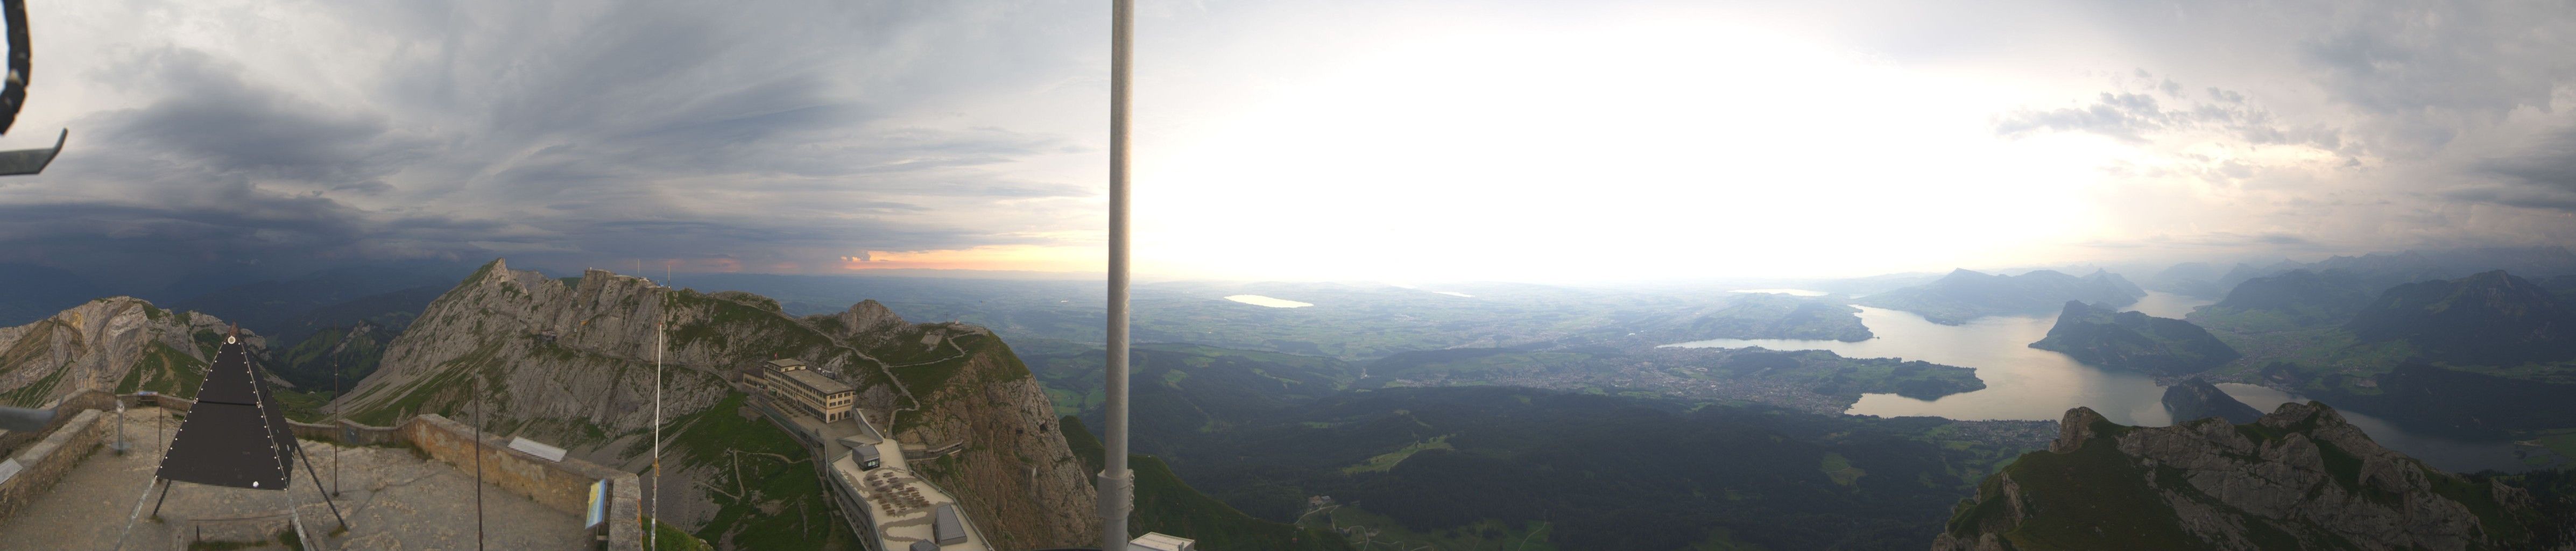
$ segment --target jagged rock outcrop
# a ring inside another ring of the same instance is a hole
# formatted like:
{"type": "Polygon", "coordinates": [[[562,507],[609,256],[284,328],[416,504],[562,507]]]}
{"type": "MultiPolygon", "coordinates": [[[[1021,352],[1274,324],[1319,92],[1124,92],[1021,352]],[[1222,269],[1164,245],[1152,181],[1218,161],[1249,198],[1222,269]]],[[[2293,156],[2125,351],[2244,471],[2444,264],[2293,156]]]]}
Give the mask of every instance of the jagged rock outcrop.
{"type": "MultiPolygon", "coordinates": [[[[907,325],[880,304],[865,302],[838,316],[789,317],[765,296],[734,292],[707,294],[595,269],[570,279],[511,269],[497,259],[431,303],[386,350],[378,370],[352,388],[340,403],[360,422],[386,424],[412,413],[438,413],[468,422],[469,381],[479,381],[485,429],[557,444],[591,461],[640,471],[648,458],[657,323],[664,323],[662,413],[667,421],[700,414],[757,418],[750,408],[710,411],[737,393],[724,374],[771,358],[796,358],[857,388],[856,404],[870,420],[894,419],[899,440],[934,447],[963,440],[967,449],[933,463],[986,536],[1022,547],[1074,545],[1090,541],[1089,532],[1050,513],[1086,510],[1093,496],[1076,469],[1046,468],[1042,458],[1071,457],[1060,436],[1051,432],[1052,407],[1008,348],[986,330],[963,324],[907,325]]],[[[675,462],[666,454],[664,486],[672,491],[663,519],[689,527],[716,517],[720,507],[697,480],[720,479],[731,465],[675,462]]],[[[674,420],[665,438],[686,441],[730,436],[691,434],[686,423],[674,420]]]]}
{"type": "Polygon", "coordinates": [[[830,316],[816,316],[831,321],[820,325],[839,337],[869,344],[873,344],[909,325],[905,320],[884,305],[870,298],[853,305],[846,311],[830,316]]]}
{"type": "Polygon", "coordinates": [[[2239,353],[2201,328],[2183,320],[2153,317],[2137,311],[2120,312],[2070,300],[2046,336],[2029,347],[2060,352],[2088,365],[2160,375],[2176,375],[2202,372],[2242,357],[2239,353]]]}
{"type": "MultiPolygon", "coordinates": [[[[121,296],[97,299],[27,325],[0,329],[0,405],[31,407],[86,390],[117,392],[151,390],[191,397],[203,378],[204,369],[228,327],[224,321],[208,315],[163,310],[141,299],[121,296]]],[[[254,351],[262,349],[266,340],[246,329],[241,337],[254,351]]]]}
{"type": "Polygon", "coordinates": [[[2204,418],[2168,427],[2131,427],[2113,424],[2088,408],[2071,409],[2060,423],[2061,435],[2046,451],[2030,452],[1982,483],[1976,498],[1962,502],[1933,546],[1936,551],[2086,549],[2334,550],[2402,550],[2533,549],[2538,533],[2559,529],[2535,510],[2531,494],[2493,479],[2480,481],[2436,470],[2404,455],[2380,447],[2331,408],[2315,402],[2286,404],[2255,423],[2240,425],[2204,418]]]}
{"type": "Polygon", "coordinates": [[[2194,377],[2167,388],[2161,401],[2177,424],[2193,420],[2215,417],[2226,419],[2230,423],[2243,424],[2256,422],[2262,415],[2260,411],[2234,398],[2204,379],[2194,377]]]}

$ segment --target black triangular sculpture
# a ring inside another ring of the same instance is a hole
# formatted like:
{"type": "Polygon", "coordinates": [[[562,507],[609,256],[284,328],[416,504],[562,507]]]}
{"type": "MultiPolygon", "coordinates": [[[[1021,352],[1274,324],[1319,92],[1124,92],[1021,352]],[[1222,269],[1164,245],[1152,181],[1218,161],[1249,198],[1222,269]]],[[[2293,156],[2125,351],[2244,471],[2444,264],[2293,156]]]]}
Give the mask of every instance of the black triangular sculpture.
{"type": "Polygon", "coordinates": [[[276,401],[247,358],[246,348],[233,337],[226,337],[189,413],[178,429],[157,471],[158,478],[217,486],[284,491],[291,483],[295,441],[276,401]]]}

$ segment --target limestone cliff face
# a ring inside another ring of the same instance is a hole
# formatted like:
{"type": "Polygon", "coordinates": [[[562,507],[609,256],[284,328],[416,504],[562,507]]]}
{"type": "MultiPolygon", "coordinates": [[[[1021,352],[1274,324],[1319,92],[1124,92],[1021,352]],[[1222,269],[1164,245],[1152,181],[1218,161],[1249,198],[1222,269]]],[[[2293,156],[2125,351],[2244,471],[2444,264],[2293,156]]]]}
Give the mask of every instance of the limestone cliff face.
{"type": "MultiPolygon", "coordinates": [[[[122,392],[152,390],[192,397],[214,348],[229,329],[224,321],[209,315],[162,310],[141,299],[120,296],[94,300],[27,325],[0,329],[0,405],[33,407],[84,390],[122,392]]],[[[265,340],[245,329],[241,337],[254,351],[262,349],[265,340]]]]}
{"type": "MultiPolygon", "coordinates": [[[[914,344],[930,339],[960,355],[950,375],[934,390],[919,394],[921,410],[898,412],[896,438],[934,448],[962,445],[953,455],[915,464],[929,479],[959,495],[967,512],[985,526],[999,549],[1016,549],[1097,545],[1096,495],[1081,461],[1070,453],[1044,392],[1022,362],[1000,340],[983,328],[960,324],[925,324],[899,334],[923,333],[924,338],[897,341],[914,344]]],[[[896,374],[909,380],[916,376],[902,368],[896,374]]]]}
{"type": "MultiPolygon", "coordinates": [[[[963,441],[963,450],[939,461],[932,479],[952,491],[985,534],[1010,549],[1082,543],[1091,537],[1066,515],[1089,511],[1092,494],[1077,467],[1056,466],[1071,454],[1052,429],[1052,407],[1017,359],[989,330],[962,324],[911,325],[871,300],[839,315],[785,316],[771,299],[737,291],[705,294],[599,270],[563,279],[510,268],[498,259],[431,303],[386,350],[380,368],[351,390],[341,403],[358,421],[385,425],[411,413],[436,413],[471,423],[469,381],[479,381],[485,429],[554,443],[595,462],[641,471],[649,455],[657,322],[665,321],[663,418],[677,420],[703,412],[766,424],[747,408],[709,412],[736,392],[722,374],[772,358],[796,358],[855,387],[863,416],[882,423],[891,416],[898,439],[927,449],[963,441]]],[[[727,480],[738,459],[721,453],[724,463],[690,464],[665,457],[666,519],[688,526],[716,519],[722,506],[701,481],[727,480]]],[[[683,447],[726,448],[726,436],[690,433],[688,425],[673,421],[665,435],[683,447]]]]}
{"type": "Polygon", "coordinates": [[[2117,426],[2087,408],[2072,409],[2061,423],[2061,436],[2045,451],[2029,453],[1982,484],[1976,499],[1963,503],[1932,547],[1937,550],[2140,549],[2336,549],[2397,550],[2534,549],[2535,533],[2551,529],[2535,510],[2530,493],[2495,481],[2479,482],[2433,469],[2416,460],[2378,446],[2332,409],[2313,402],[2288,404],[2250,424],[2233,425],[2215,417],[2155,428],[2117,426]]]}

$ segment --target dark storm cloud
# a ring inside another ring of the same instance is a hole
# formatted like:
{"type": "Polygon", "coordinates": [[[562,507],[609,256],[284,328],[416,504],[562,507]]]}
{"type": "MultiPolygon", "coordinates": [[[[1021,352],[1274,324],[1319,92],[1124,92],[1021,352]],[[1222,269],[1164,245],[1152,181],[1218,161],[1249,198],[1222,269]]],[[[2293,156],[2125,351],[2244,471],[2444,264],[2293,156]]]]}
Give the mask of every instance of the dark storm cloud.
{"type": "MultiPolygon", "coordinates": [[[[639,2],[583,8],[542,3],[389,1],[327,5],[287,23],[345,27],[382,44],[293,44],[292,49],[359,67],[316,81],[244,50],[262,37],[224,37],[180,47],[165,29],[127,29],[140,45],[111,64],[54,74],[94,80],[135,98],[79,117],[67,152],[44,177],[1,182],[0,256],[56,264],[111,256],[140,266],[191,259],[484,257],[502,253],[555,255],[563,261],[704,257],[821,263],[868,250],[936,250],[1034,242],[1030,238],[973,229],[1005,213],[1067,206],[1026,201],[1090,196],[1089,183],[1001,169],[1017,162],[1090,150],[1059,126],[1001,128],[968,123],[980,96],[1018,97],[1088,75],[1098,29],[1065,22],[1105,20],[1097,6],[940,3],[881,5],[789,1],[710,6],[683,2],[639,2]]],[[[188,15],[208,29],[252,28],[244,14],[216,11],[188,15]]]]}
{"type": "Polygon", "coordinates": [[[2508,178],[2522,184],[2576,193],[2576,128],[2569,128],[2542,136],[2530,147],[2516,156],[2491,159],[2482,163],[2479,168],[2489,173],[2508,178]]]}
{"type": "Polygon", "coordinates": [[[97,131],[96,138],[84,140],[79,156],[111,160],[112,169],[138,169],[123,176],[146,178],[181,177],[204,180],[252,179],[315,182],[338,187],[380,190],[389,186],[377,180],[431,154],[429,141],[395,134],[382,114],[343,111],[314,103],[282,89],[245,82],[241,65],[193,50],[167,49],[140,56],[113,70],[130,74],[138,89],[157,92],[161,98],[144,107],[96,113],[83,119],[83,129],[97,131]]]}
{"type": "Polygon", "coordinates": [[[2501,183],[2461,187],[2447,192],[2446,197],[2459,200],[2563,211],[2576,211],[2576,127],[2545,134],[2516,155],[2486,159],[2476,165],[2477,170],[2499,179],[2501,183]]]}

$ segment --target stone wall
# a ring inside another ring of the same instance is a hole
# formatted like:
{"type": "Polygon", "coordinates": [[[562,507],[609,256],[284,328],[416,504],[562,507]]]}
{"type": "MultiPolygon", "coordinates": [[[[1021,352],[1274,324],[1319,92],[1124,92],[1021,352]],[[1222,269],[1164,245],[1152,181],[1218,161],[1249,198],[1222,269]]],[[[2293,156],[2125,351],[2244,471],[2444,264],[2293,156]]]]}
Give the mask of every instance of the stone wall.
{"type": "Polygon", "coordinates": [[[50,409],[56,414],[50,424],[43,430],[31,431],[0,431],[0,455],[13,453],[28,445],[44,438],[60,428],[84,410],[113,410],[114,396],[102,391],[89,390],[73,394],[60,399],[50,409]]]}
{"type": "MultiPolygon", "coordinates": [[[[485,433],[482,457],[485,482],[578,517],[585,516],[592,482],[609,480],[610,501],[607,514],[607,550],[642,549],[641,488],[638,475],[573,458],[555,462],[507,447],[507,440],[485,433]]],[[[0,517],[7,517],[30,500],[47,497],[55,483],[105,441],[114,415],[113,404],[121,400],[131,408],[137,401],[133,395],[118,396],[95,392],[65,399],[62,407],[90,406],[59,418],[46,437],[14,456],[23,469],[0,483],[0,517]]],[[[473,429],[437,415],[418,415],[393,428],[368,426],[345,420],[335,424],[290,423],[297,437],[361,444],[410,443],[433,458],[471,474],[475,467],[473,429]]],[[[156,399],[161,407],[183,412],[191,410],[194,401],[164,395],[156,399]]]]}
{"type": "MultiPolygon", "coordinates": [[[[379,427],[360,424],[354,421],[343,419],[334,424],[322,424],[287,421],[294,437],[305,439],[324,440],[350,445],[375,445],[390,444],[400,440],[399,431],[397,427],[379,427]]],[[[193,400],[167,395],[155,396],[155,402],[159,407],[185,413],[192,410],[193,400]]],[[[128,394],[115,397],[130,407],[138,407],[139,395],[128,394]]]]}
{"type": "MultiPolygon", "coordinates": [[[[608,517],[609,549],[633,549],[641,546],[641,490],[637,475],[574,458],[554,461],[509,448],[507,440],[485,432],[480,451],[482,477],[486,483],[577,516],[584,516],[592,482],[609,480],[611,499],[608,517]]],[[[416,415],[395,430],[400,439],[415,446],[434,459],[454,466],[470,474],[476,470],[475,434],[471,427],[434,414],[416,415]]]]}
{"type": "Polygon", "coordinates": [[[32,500],[44,497],[61,477],[89,455],[103,441],[110,422],[104,420],[111,414],[93,410],[84,410],[72,416],[44,439],[13,456],[23,469],[0,484],[0,517],[8,516],[32,500]]]}

